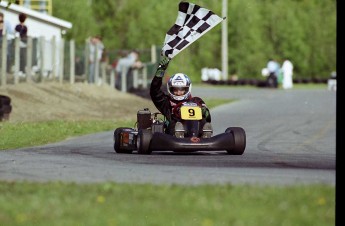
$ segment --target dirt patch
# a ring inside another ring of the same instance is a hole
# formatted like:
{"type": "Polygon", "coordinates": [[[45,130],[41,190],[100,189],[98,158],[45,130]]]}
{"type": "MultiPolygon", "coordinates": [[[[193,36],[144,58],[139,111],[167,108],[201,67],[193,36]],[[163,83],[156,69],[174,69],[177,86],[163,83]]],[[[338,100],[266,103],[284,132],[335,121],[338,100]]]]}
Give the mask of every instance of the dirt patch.
{"type": "Polygon", "coordinates": [[[11,99],[12,111],[9,118],[9,122],[18,122],[43,121],[60,119],[65,120],[95,120],[108,119],[112,120],[119,119],[135,119],[137,110],[148,107],[152,111],[157,111],[151,100],[133,94],[121,92],[107,85],[98,86],[98,85],[84,83],[68,84],[62,84],[55,82],[47,83],[22,83],[15,85],[0,86],[0,94],[9,96],[11,99]]]}

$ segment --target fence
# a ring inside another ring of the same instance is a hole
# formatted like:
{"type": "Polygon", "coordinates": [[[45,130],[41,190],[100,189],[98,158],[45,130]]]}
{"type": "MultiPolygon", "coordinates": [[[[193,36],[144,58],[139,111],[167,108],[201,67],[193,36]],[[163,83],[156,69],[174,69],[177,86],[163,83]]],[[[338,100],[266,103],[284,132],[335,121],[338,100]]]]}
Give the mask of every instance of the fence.
{"type": "MultiPolygon", "coordinates": [[[[62,39],[58,41],[54,38],[49,41],[43,38],[37,38],[29,37],[25,43],[18,37],[12,40],[1,38],[0,55],[1,59],[0,63],[0,86],[4,86],[8,84],[17,84],[23,82],[32,82],[57,81],[61,83],[68,82],[72,84],[76,82],[89,82],[87,78],[90,71],[88,58],[88,45],[80,46],[77,47],[74,40],[66,42],[62,39]]],[[[138,69],[131,69],[129,75],[127,70],[123,70],[121,74],[116,76],[115,70],[110,62],[102,62],[96,61],[94,69],[95,80],[94,83],[98,85],[105,84],[115,87],[120,87],[121,92],[127,92],[131,89],[146,88],[153,75],[153,71],[157,61],[157,49],[154,45],[148,50],[139,50],[146,55],[145,59],[149,59],[147,63],[143,63],[143,67],[138,69]],[[117,76],[121,77],[121,84],[116,84],[117,80],[117,76]]],[[[108,51],[108,54],[114,54],[118,50],[113,51],[108,51]]]]}

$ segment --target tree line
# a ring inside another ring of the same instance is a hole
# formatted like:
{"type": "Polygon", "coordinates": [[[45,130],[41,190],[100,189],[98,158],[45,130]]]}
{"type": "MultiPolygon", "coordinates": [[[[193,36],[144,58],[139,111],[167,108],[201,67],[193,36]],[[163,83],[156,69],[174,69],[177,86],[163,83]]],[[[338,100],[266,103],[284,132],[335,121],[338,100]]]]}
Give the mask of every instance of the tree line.
{"type": "MultiPolygon", "coordinates": [[[[336,18],[337,4],[335,0],[228,0],[227,18],[228,28],[228,60],[229,76],[236,75],[240,78],[261,78],[261,69],[265,67],[268,60],[272,58],[282,63],[285,58],[289,58],[294,64],[294,76],[298,78],[324,78],[329,77],[331,72],[336,70],[336,18]]],[[[72,39],[79,45],[84,45],[87,37],[94,35],[101,35],[107,50],[134,49],[148,49],[153,45],[162,46],[167,31],[175,22],[177,15],[179,1],[175,0],[158,1],[154,0],[104,0],[100,1],[90,0],[60,0],[53,2],[53,16],[72,22],[74,27],[64,36],[67,40],[72,39]]],[[[200,80],[201,68],[205,67],[221,69],[221,25],[219,24],[173,59],[169,67],[168,73],[183,72],[189,75],[195,80],[200,80]]],[[[196,0],[191,2],[211,10],[220,16],[222,11],[222,0],[196,0]]]]}

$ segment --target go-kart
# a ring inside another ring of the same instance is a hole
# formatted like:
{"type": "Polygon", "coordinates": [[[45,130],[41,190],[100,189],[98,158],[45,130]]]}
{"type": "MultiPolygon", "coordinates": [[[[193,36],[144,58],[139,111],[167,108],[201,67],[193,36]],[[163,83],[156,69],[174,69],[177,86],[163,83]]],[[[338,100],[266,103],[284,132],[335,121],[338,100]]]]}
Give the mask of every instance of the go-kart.
{"type": "Polygon", "coordinates": [[[202,138],[202,129],[200,126],[202,115],[201,108],[196,104],[192,102],[188,102],[181,105],[180,112],[181,122],[184,128],[184,134],[182,138],[166,133],[167,124],[166,119],[160,112],[151,113],[149,109],[147,108],[137,111],[137,121],[134,126],[134,128],[122,127],[115,129],[114,134],[114,149],[116,153],[131,153],[136,150],[138,154],[150,154],[154,151],[192,152],[201,151],[213,151],[226,150],[228,154],[235,155],[243,155],[246,145],[246,135],[244,129],[240,127],[228,127],[225,132],[208,138],[202,138]]]}

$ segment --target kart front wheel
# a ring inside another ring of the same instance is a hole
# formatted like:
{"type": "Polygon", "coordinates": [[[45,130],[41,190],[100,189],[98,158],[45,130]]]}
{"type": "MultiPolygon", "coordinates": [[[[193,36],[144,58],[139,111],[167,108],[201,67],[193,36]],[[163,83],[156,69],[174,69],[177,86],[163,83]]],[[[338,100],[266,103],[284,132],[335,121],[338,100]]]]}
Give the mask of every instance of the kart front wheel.
{"type": "Polygon", "coordinates": [[[237,155],[242,155],[244,152],[246,145],[246,135],[244,129],[240,127],[230,127],[226,129],[225,133],[228,133],[232,135],[233,136],[234,144],[232,148],[228,149],[227,150],[228,154],[237,155]]]}
{"type": "Polygon", "coordinates": [[[129,154],[132,153],[132,150],[125,149],[121,148],[121,132],[125,130],[131,130],[131,128],[125,127],[119,127],[121,128],[117,128],[114,132],[114,149],[116,153],[125,153],[129,154]]]}
{"type": "Polygon", "coordinates": [[[152,136],[152,135],[151,131],[144,129],[143,129],[139,131],[137,139],[138,154],[151,154],[152,151],[150,149],[150,144],[152,136]]]}

